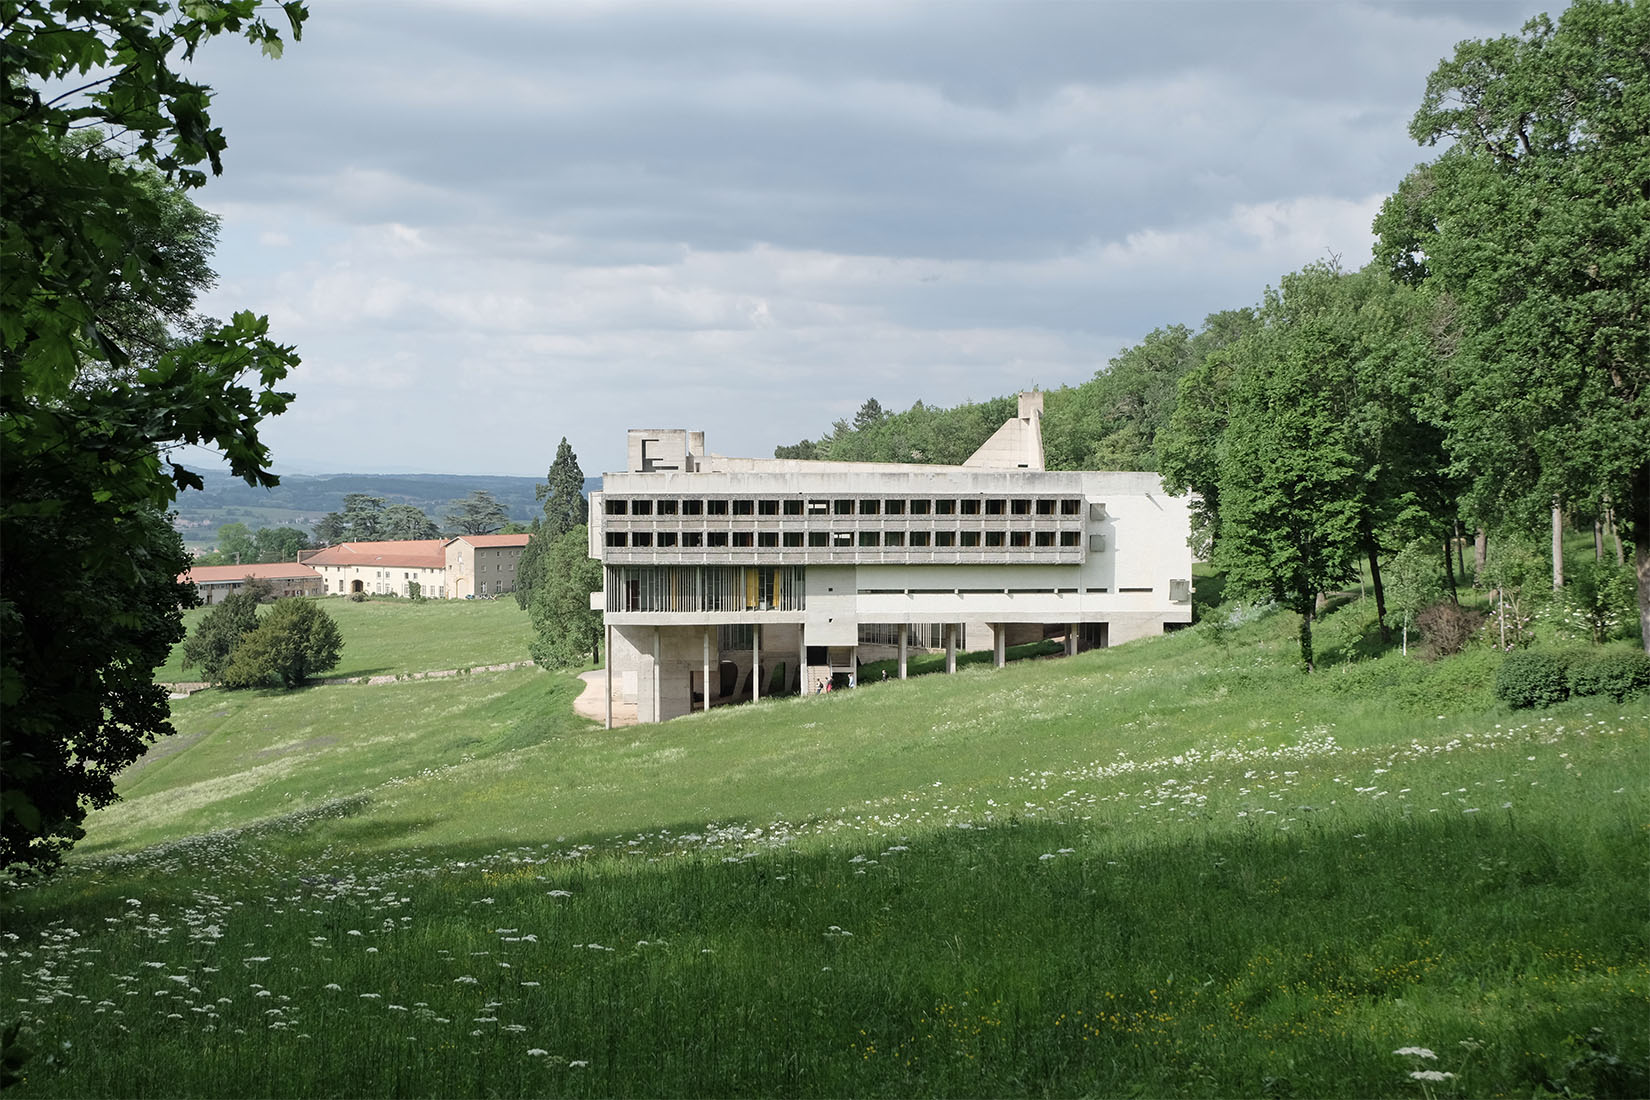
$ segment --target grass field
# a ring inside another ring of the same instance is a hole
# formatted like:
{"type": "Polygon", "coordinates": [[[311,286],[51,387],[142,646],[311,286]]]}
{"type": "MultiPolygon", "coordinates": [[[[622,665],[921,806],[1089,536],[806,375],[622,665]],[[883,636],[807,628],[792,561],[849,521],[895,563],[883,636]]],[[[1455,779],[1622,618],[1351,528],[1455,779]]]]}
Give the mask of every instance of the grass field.
{"type": "MultiPolygon", "coordinates": [[[[512,596],[494,601],[371,599],[357,604],[341,597],[320,600],[321,606],[338,622],[345,642],[339,666],[325,674],[330,677],[366,676],[434,671],[527,660],[531,626],[512,596]]],[[[197,680],[199,674],[184,669],[180,643],[155,675],[157,682],[172,683],[197,680]]],[[[190,632],[211,609],[202,607],[185,612],[185,626],[190,632]]]]}
{"type": "Polygon", "coordinates": [[[534,670],[369,688],[198,695],[176,705],[183,748],[135,769],[58,881],[5,897],[4,981],[38,1048],[17,1095],[943,1095],[1433,1096],[1644,1095],[1650,927],[1645,910],[1650,701],[1578,700],[1536,715],[1502,711],[1489,695],[1495,655],[1475,652],[1449,662],[1358,658],[1368,633],[1365,605],[1352,604],[1322,625],[1323,672],[1294,671],[1294,623],[1284,614],[1249,622],[1221,647],[1202,628],[1113,650],[760,704],[608,733],[570,715],[574,678],[534,670]]]}

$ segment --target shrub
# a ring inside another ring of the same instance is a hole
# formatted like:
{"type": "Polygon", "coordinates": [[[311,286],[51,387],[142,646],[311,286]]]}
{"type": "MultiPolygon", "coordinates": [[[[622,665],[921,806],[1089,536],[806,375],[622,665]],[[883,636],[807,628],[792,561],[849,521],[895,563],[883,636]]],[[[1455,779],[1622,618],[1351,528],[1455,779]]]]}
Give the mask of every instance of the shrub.
{"type": "Polygon", "coordinates": [[[1514,708],[1547,706],[1567,698],[1568,688],[1564,662],[1552,654],[1537,649],[1511,652],[1503,661],[1495,676],[1495,694],[1514,708]]]}
{"type": "Polygon", "coordinates": [[[1569,684],[1571,695],[1596,695],[1607,696],[1620,703],[1628,697],[1650,689],[1650,656],[1640,652],[1612,652],[1578,664],[1570,669],[1569,684]]]}
{"type": "Polygon", "coordinates": [[[255,629],[243,639],[232,655],[222,681],[229,687],[256,687],[276,677],[288,688],[297,687],[313,675],[335,667],[342,647],[342,639],[335,621],[315,603],[301,598],[279,600],[255,629]]]}
{"type": "Polygon", "coordinates": [[[230,663],[232,654],[241,641],[257,627],[257,592],[242,591],[232,593],[210,611],[199,623],[183,645],[183,665],[186,669],[199,667],[205,681],[219,680],[230,663]]]}
{"type": "Polygon", "coordinates": [[[361,603],[366,601],[367,597],[365,591],[359,589],[352,591],[349,595],[349,599],[353,602],[361,603]]]}
{"type": "Polygon", "coordinates": [[[1426,657],[1433,659],[1460,653],[1483,623],[1485,616],[1480,612],[1464,608],[1453,602],[1445,601],[1428,606],[1417,615],[1416,624],[1426,638],[1426,657]]]}

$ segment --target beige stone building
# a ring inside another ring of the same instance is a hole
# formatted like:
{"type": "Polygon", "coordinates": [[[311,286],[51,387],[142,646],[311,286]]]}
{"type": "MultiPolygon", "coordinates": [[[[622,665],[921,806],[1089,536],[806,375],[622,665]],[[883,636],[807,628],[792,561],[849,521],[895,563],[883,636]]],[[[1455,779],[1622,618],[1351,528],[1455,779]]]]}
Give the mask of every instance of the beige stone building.
{"type": "Polygon", "coordinates": [[[243,589],[247,579],[256,578],[270,582],[274,597],[322,595],[322,578],[316,570],[303,563],[267,563],[261,564],[210,566],[195,566],[178,577],[180,583],[195,583],[202,603],[208,605],[220,603],[229,595],[243,589]]]}
{"type": "Polygon", "coordinates": [[[467,535],[448,539],[348,542],[302,554],[303,563],[320,574],[325,595],[347,595],[358,592],[370,595],[410,596],[415,582],[425,597],[446,599],[494,596],[514,591],[517,566],[530,534],[508,535],[467,535]]]}
{"type": "Polygon", "coordinates": [[[702,432],[633,429],[628,435],[627,470],[604,475],[602,492],[592,494],[589,553],[604,565],[604,587],[591,604],[605,613],[609,699],[635,703],[641,722],[659,721],[722,702],[777,692],[814,692],[827,682],[845,687],[862,660],[896,655],[902,677],[912,648],[945,649],[949,669],[959,648],[991,648],[999,666],[1009,644],[1058,637],[1070,653],[1163,632],[1192,621],[1188,501],[1167,494],[1155,473],[1045,471],[1040,427],[1042,396],[1022,393],[1018,412],[962,466],[730,458],[707,453],[702,432]]]}

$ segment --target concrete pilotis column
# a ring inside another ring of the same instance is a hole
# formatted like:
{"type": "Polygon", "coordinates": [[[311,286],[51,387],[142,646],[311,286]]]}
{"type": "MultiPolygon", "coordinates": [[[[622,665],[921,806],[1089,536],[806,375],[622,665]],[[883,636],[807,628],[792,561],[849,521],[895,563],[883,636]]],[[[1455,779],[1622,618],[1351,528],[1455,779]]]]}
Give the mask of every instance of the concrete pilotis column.
{"type": "Polygon", "coordinates": [[[707,626],[703,633],[703,695],[702,710],[706,711],[710,710],[710,698],[709,679],[711,663],[710,648],[711,628],[707,626]]]}
{"type": "Polygon", "coordinates": [[[946,670],[948,674],[955,673],[957,668],[957,624],[949,623],[944,626],[946,656],[946,670]]]}
{"type": "Polygon", "coordinates": [[[907,676],[908,642],[909,624],[900,624],[898,628],[898,676],[900,680],[905,680],[907,676]]]}
{"type": "Polygon", "coordinates": [[[760,701],[761,678],[760,659],[761,633],[761,626],[758,624],[753,626],[752,675],[752,703],[760,701]]]}
{"type": "Polygon", "coordinates": [[[993,635],[993,652],[994,668],[1003,668],[1006,664],[1006,624],[990,624],[993,635]]]}
{"type": "Polygon", "coordinates": [[[661,674],[662,656],[662,628],[656,627],[653,633],[652,703],[652,722],[660,722],[662,692],[661,674]]]}
{"type": "Polygon", "coordinates": [[[613,663],[611,651],[611,646],[613,630],[610,625],[604,627],[604,648],[603,652],[605,669],[605,728],[611,730],[613,726],[613,663]]]}
{"type": "Polygon", "coordinates": [[[809,693],[809,682],[806,674],[808,669],[804,627],[798,625],[798,695],[805,695],[809,693]]]}
{"type": "Polygon", "coordinates": [[[1074,656],[1078,653],[1080,625],[1071,622],[1067,627],[1067,632],[1065,650],[1066,656],[1074,656]]]}

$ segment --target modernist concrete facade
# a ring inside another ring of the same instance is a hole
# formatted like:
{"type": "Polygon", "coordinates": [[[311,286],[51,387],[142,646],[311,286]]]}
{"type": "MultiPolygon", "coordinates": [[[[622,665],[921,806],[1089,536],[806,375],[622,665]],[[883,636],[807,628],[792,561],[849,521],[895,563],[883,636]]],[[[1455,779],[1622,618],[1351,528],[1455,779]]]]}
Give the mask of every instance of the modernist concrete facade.
{"type": "Polygon", "coordinates": [[[421,594],[429,598],[464,598],[472,596],[493,596],[514,591],[517,565],[530,536],[522,535],[467,535],[449,539],[349,542],[302,554],[303,563],[320,574],[325,595],[365,594],[410,596],[412,583],[418,583],[421,594]]]}
{"type": "Polygon", "coordinates": [[[902,676],[912,647],[944,647],[953,668],[956,649],[992,647],[999,665],[1008,644],[1062,636],[1068,653],[1158,633],[1192,621],[1188,501],[1166,494],[1156,474],[1044,471],[1040,430],[1041,394],[1021,394],[1019,412],[961,467],[729,458],[706,453],[703,432],[635,429],[628,434],[628,470],[604,475],[602,492],[592,494],[589,553],[604,564],[604,588],[592,601],[605,615],[611,696],[636,703],[641,722],[662,721],[717,702],[847,683],[862,658],[898,654],[902,676]]]}
{"type": "Polygon", "coordinates": [[[249,577],[267,581],[271,586],[271,595],[277,597],[300,596],[317,596],[322,594],[322,578],[315,569],[300,563],[268,563],[260,564],[213,566],[196,566],[177,577],[180,582],[194,582],[202,603],[208,605],[220,603],[229,595],[241,590],[249,577]]]}

